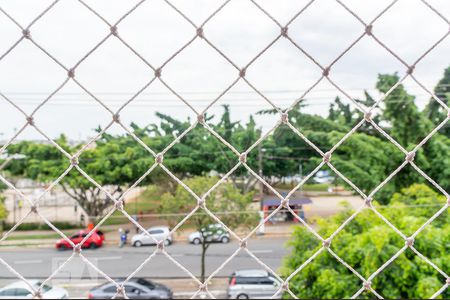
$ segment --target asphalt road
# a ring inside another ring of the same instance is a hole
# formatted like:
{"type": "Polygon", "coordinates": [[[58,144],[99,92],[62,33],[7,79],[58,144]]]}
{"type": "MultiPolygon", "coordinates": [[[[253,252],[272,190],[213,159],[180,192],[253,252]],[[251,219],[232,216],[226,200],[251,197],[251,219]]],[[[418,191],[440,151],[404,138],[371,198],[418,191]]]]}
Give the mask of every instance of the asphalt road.
{"type": "MultiPolygon", "coordinates": [[[[46,278],[73,254],[71,250],[63,252],[48,248],[31,249],[27,248],[24,249],[0,249],[0,257],[26,278],[46,278]]],[[[127,246],[121,249],[113,245],[93,250],[83,250],[83,254],[92,263],[109,276],[113,278],[126,277],[138,268],[156,248],[152,246],[137,248],[127,246]]],[[[254,238],[248,242],[248,248],[267,265],[276,270],[281,266],[283,257],[289,252],[286,246],[286,238],[265,238],[254,238]]],[[[150,278],[178,278],[187,277],[186,273],[162,254],[158,253],[135,275],[150,278]]],[[[179,242],[168,247],[167,251],[177,261],[196,276],[200,274],[201,247],[179,242]]],[[[206,273],[210,274],[217,268],[231,255],[239,248],[238,243],[233,241],[227,244],[212,244],[207,251],[206,262],[206,273]]],[[[70,263],[66,264],[55,277],[71,279],[79,278],[102,279],[102,277],[78,257],[74,257],[70,263]]],[[[237,269],[256,268],[262,268],[259,264],[242,250],[237,256],[226,264],[216,276],[228,276],[237,269]]],[[[7,279],[15,277],[6,267],[0,264],[0,279],[7,279]]]]}

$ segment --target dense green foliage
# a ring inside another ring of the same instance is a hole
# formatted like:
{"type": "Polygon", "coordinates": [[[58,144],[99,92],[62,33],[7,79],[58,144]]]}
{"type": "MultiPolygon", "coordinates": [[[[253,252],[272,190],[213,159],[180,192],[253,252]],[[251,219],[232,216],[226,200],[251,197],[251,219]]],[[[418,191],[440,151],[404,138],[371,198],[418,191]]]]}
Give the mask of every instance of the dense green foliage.
{"type": "MultiPolygon", "coordinates": [[[[366,279],[404,246],[405,242],[398,234],[370,210],[364,210],[341,231],[331,242],[331,249],[366,279]]],[[[409,248],[372,281],[372,287],[385,298],[429,298],[445,284],[445,278],[426,263],[409,248]]],[[[292,279],[290,288],[300,298],[349,298],[361,288],[362,281],[326,251],[324,251],[292,279]]],[[[436,212],[445,205],[446,199],[425,185],[417,184],[393,194],[390,206],[378,208],[384,216],[406,235],[410,236],[436,212]]],[[[444,271],[450,268],[450,215],[445,211],[416,237],[414,247],[444,271]]],[[[293,252],[285,258],[282,273],[287,277],[323,246],[304,226],[297,226],[290,244],[293,252]]],[[[327,219],[318,219],[318,234],[327,239],[353,212],[348,208],[346,211],[327,219]]],[[[448,289],[441,297],[450,298],[448,289]]],[[[367,294],[364,296],[373,297],[373,295],[367,294]]]]}

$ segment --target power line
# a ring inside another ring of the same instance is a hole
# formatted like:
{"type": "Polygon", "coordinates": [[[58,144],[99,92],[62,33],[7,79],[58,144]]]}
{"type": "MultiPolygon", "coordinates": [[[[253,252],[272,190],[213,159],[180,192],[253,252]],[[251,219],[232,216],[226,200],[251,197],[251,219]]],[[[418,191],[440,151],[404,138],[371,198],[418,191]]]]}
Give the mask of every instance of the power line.
{"type": "MultiPolygon", "coordinates": [[[[280,89],[278,90],[261,90],[262,94],[269,93],[299,93],[301,94],[305,92],[305,90],[291,89],[280,89]]],[[[16,91],[9,92],[3,91],[4,94],[11,95],[49,95],[45,92],[14,92],[16,91]]],[[[223,91],[177,91],[178,93],[183,94],[219,94],[223,91]]],[[[374,88],[360,87],[354,87],[350,88],[346,88],[345,91],[373,91],[379,93],[378,89],[374,88]]],[[[95,95],[133,95],[136,93],[130,92],[96,92],[95,95]]],[[[164,92],[143,92],[142,95],[173,95],[173,93],[169,91],[164,92]]],[[[228,91],[227,94],[256,94],[256,92],[252,91],[228,91]]],[[[86,93],[82,92],[58,92],[58,95],[86,95],[86,93]]],[[[312,91],[337,91],[337,88],[316,88],[312,91]]],[[[433,87],[450,87],[450,84],[440,84],[433,87]]],[[[415,88],[423,90],[421,87],[414,85],[415,88]]],[[[406,88],[412,88],[410,85],[406,88]]]]}

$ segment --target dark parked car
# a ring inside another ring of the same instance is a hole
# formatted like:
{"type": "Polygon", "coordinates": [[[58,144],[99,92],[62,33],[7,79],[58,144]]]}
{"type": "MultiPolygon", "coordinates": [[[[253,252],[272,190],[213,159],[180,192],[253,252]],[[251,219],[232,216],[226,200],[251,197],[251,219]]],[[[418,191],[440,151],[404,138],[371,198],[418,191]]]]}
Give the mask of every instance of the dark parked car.
{"type": "MultiPolygon", "coordinates": [[[[130,299],[171,299],[173,295],[172,291],[164,285],[160,284],[141,278],[132,278],[126,283],[124,285],[126,296],[130,299]]],[[[116,294],[117,290],[116,285],[112,283],[107,283],[98,287],[97,287],[90,290],[88,296],[89,299],[110,299],[116,294]]],[[[125,280],[118,280],[117,283],[122,284],[125,280]]]]}

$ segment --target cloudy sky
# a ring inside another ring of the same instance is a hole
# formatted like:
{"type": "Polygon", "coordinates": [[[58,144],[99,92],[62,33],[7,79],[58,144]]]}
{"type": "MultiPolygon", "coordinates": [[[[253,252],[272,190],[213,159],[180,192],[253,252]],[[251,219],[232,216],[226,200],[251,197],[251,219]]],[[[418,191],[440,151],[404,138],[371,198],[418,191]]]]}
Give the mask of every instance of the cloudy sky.
{"type": "MultiPolygon", "coordinates": [[[[76,68],[76,79],[87,89],[115,111],[153,78],[153,71],[116,37],[112,36],[76,68]]],[[[109,26],[78,1],[64,0],[59,2],[29,29],[35,42],[70,69],[109,33],[109,26]]],[[[196,35],[196,29],[163,0],[150,0],[145,2],[118,25],[118,31],[121,38],[154,67],[160,66],[196,35]]],[[[205,41],[198,38],[162,68],[162,80],[200,111],[225,90],[238,77],[238,72],[205,41]]],[[[249,0],[231,0],[221,11],[206,23],[203,34],[239,67],[245,66],[280,34],[280,28],[249,0]]],[[[321,76],[321,70],[285,38],[281,38],[252,63],[245,74],[248,81],[280,107],[287,107],[321,76]]],[[[0,91],[29,114],[67,78],[67,72],[29,41],[24,40],[0,61],[0,91]]],[[[317,0],[289,25],[289,36],[322,65],[327,66],[364,31],[364,26],[334,0],[317,0]]],[[[408,63],[412,63],[449,30],[449,24],[439,17],[420,0],[400,0],[373,24],[373,33],[408,63]]],[[[64,133],[73,139],[84,139],[92,134],[92,128],[109,123],[111,115],[75,83],[69,81],[53,98],[35,113],[36,124],[51,137],[64,133]]],[[[377,73],[405,73],[405,67],[371,38],[365,37],[333,66],[330,77],[344,90],[353,97],[360,97],[365,89],[379,97],[374,89],[377,73]]],[[[124,123],[134,122],[143,126],[156,121],[155,112],[167,113],[182,120],[196,115],[157,79],[120,113],[124,123]]],[[[234,120],[247,120],[249,115],[271,106],[241,80],[208,111],[212,114],[220,114],[222,104],[230,104],[234,120]]],[[[416,66],[415,76],[432,90],[450,63],[450,38],[447,38],[416,66]]],[[[1,0],[0,7],[25,27],[53,1],[1,0]]],[[[204,0],[200,1],[174,0],[170,2],[199,26],[223,1],[204,0]]],[[[309,112],[323,115],[327,113],[329,104],[339,92],[324,79],[306,96],[309,112]]],[[[271,14],[280,24],[286,24],[309,1],[257,0],[258,4],[271,14]]],[[[110,23],[114,23],[137,3],[137,1],[86,0],[88,4],[110,23]]],[[[0,97],[0,140],[6,140],[22,125],[25,117],[0,97]]],[[[383,0],[362,1],[358,0],[342,0],[345,4],[367,23],[392,2],[383,0]]],[[[0,11],[0,57],[21,37],[21,29],[0,11]]],[[[421,108],[428,100],[430,96],[409,78],[405,83],[421,108]]],[[[450,19],[450,1],[428,0],[445,18],[450,19]]],[[[274,117],[256,117],[258,125],[268,130],[276,121],[274,117]]],[[[20,135],[19,139],[40,139],[39,135],[31,127],[20,135]]],[[[120,128],[112,128],[110,132],[121,133],[120,128]]]]}

